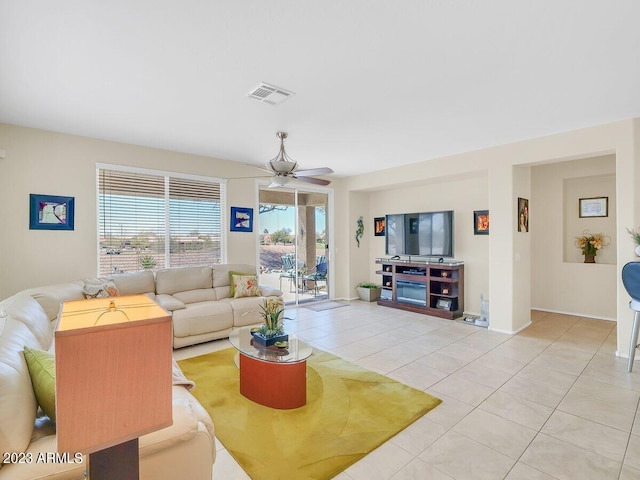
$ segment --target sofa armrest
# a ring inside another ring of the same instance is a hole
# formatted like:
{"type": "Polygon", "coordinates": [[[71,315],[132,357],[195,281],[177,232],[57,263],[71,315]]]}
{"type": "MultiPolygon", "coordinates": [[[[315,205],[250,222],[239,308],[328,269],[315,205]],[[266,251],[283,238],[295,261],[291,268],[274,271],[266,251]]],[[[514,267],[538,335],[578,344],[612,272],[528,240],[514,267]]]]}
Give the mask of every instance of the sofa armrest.
{"type": "Polygon", "coordinates": [[[260,294],[260,296],[266,297],[270,296],[274,296],[281,297],[285,294],[282,291],[274,287],[266,286],[259,286],[260,294]]]}
{"type": "Polygon", "coordinates": [[[162,307],[167,310],[171,312],[182,309],[186,308],[185,304],[181,301],[173,296],[168,294],[158,294],[156,297],[156,302],[162,307]]]}
{"type": "Polygon", "coordinates": [[[173,425],[140,437],[140,453],[141,457],[155,453],[187,440],[202,430],[206,431],[211,443],[211,461],[215,460],[215,441],[214,426],[210,417],[198,401],[182,386],[173,386],[173,425]]]}

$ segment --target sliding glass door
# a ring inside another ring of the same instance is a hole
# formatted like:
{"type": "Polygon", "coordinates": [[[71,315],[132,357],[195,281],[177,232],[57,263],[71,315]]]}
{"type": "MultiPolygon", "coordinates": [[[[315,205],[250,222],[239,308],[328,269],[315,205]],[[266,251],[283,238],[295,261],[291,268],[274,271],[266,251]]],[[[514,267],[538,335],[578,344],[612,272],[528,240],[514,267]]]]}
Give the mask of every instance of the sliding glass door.
{"type": "Polygon", "coordinates": [[[328,234],[328,193],[282,188],[273,188],[261,187],[259,193],[259,207],[258,224],[259,228],[261,283],[277,287],[283,290],[286,304],[295,304],[329,299],[329,291],[328,234]]]}

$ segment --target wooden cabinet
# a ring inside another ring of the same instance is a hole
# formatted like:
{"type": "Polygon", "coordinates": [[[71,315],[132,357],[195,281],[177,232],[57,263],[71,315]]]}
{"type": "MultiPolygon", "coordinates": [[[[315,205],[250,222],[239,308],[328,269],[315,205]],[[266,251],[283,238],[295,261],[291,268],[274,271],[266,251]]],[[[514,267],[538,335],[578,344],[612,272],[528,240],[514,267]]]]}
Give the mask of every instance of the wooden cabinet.
{"type": "Polygon", "coordinates": [[[375,272],[381,276],[382,294],[378,304],[385,306],[407,310],[450,319],[454,319],[462,316],[464,311],[464,266],[462,262],[432,263],[382,259],[376,259],[376,264],[380,265],[380,269],[375,272]]]}

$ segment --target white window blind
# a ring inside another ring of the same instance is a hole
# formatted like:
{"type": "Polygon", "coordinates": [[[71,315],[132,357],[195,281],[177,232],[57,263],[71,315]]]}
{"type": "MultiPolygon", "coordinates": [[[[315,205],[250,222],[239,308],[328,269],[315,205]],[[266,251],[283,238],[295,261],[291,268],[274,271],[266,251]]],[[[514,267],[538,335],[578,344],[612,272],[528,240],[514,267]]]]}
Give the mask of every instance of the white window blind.
{"type": "Polygon", "coordinates": [[[224,194],[224,184],[210,179],[159,174],[103,168],[97,168],[98,195],[99,275],[182,266],[202,266],[221,262],[223,253],[222,217],[224,194]]]}

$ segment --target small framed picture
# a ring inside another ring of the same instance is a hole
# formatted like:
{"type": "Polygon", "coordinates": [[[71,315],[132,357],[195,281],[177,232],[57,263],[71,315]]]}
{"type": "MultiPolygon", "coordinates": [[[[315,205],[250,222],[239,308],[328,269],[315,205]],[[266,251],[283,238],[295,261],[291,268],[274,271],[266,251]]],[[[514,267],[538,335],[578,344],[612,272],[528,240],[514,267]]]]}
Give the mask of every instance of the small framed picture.
{"type": "Polygon", "coordinates": [[[436,303],[436,308],[438,309],[447,310],[451,310],[452,301],[451,299],[439,298],[436,303]]]}
{"type": "Polygon", "coordinates": [[[608,197],[596,197],[592,198],[579,198],[579,218],[598,217],[608,217],[608,197]]]}
{"type": "Polygon", "coordinates": [[[478,211],[474,211],[474,235],[488,235],[489,233],[490,219],[488,210],[482,210],[478,211]]]}
{"type": "Polygon", "coordinates": [[[74,197],[59,196],[35,194],[30,194],[30,203],[29,228],[32,230],[74,230],[74,197]]]}
{"type": "Polygon", "coordinates": [[[384,236],[385,234],[385,217],[378,217],[374,218],[374,236],[384,236]]]}
{"type": "Polygon", "coordinates": [[[528,199],[522,198],[518,198],[517,202],[518,214],[518,232],[525,232],[525,233],[529,231],[529,212],[528,199]]]}
{"type": "Polygon", "coordinates": [[[230,230],[233,232],[253,232],[253,208],[235,207],[231,207],[231,213],[230,230]]]}

